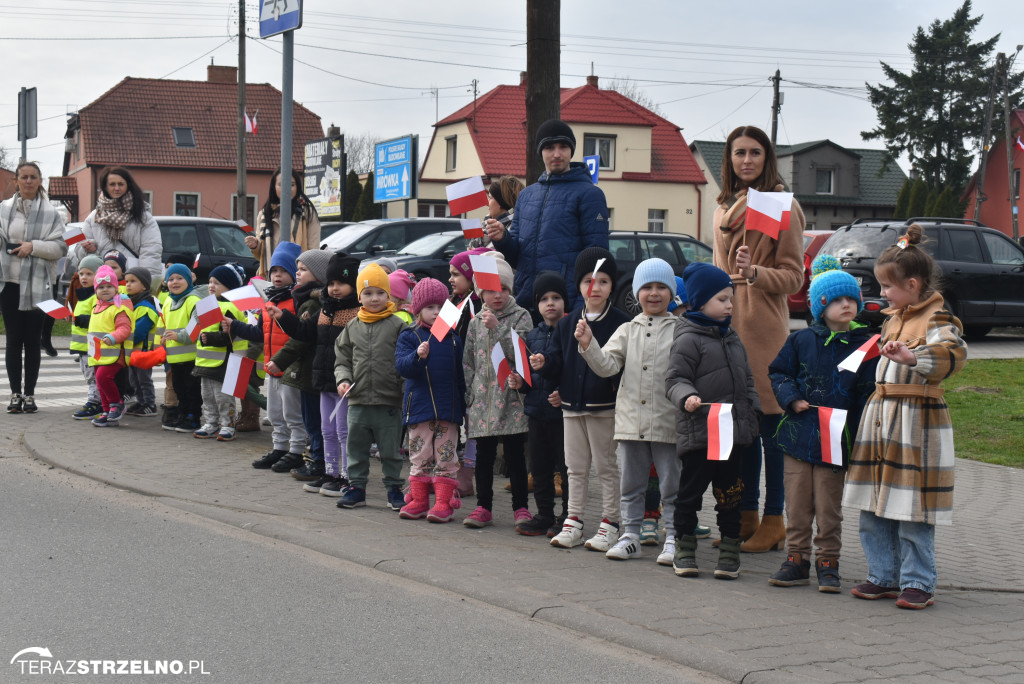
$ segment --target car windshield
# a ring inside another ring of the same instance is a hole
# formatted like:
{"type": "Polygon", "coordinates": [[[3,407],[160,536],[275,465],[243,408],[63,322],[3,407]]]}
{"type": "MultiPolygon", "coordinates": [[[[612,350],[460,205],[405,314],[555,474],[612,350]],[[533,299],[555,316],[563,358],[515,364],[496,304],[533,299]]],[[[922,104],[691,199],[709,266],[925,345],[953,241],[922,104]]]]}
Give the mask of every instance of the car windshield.
{"type": "Polygon", "coordinates": [[[418,239],[410,243],[401,249],[399,253],[405,255],[428,256],[433,254],[453,240],[453,236],[442,234],[431,234],[418,239]]]}
{"type": "Polygon", "coordinates": [[[864,226],[851,226],[839,228],[827,241],[820,250],[820,254],[827,254],[841,258],[876,258],[886,248],[894,244],[901,233],[902,226],[886,226],[881,228],[864,226]]]}
{"type": "Polygon", "coordinates": [[[376,228],[380,224],[355,224],[346,227],[330,235],[324,242],[333,250],[344,250],[348,249],[363,236],[376,228]]]}

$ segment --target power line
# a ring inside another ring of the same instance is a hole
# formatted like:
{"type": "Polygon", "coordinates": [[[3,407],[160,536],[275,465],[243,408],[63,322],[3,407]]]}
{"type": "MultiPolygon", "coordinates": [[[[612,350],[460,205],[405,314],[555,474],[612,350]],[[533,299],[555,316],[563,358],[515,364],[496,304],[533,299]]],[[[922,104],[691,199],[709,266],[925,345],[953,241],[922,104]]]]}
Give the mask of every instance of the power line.
{"type": "Polygon", "coordinates": [[[751,95],[751,97],[746,100],[740,105],[717,121],[694,135],[691,140],[695,139],[711,128],[717,125],[738,111],[751,101],[755,96],[759,94],[760,90],[767,86],[762,86],[751,95]]]}

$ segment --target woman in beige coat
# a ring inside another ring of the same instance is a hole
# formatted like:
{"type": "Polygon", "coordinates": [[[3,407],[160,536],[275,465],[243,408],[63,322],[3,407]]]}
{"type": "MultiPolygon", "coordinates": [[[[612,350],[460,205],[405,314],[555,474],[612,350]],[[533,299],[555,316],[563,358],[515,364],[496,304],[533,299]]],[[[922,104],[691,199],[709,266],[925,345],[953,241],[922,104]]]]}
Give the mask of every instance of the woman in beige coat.
{"type": "Polygon", "coordinates": [[[245,238],[246,245],[260,264],[257,275],[265,279],[269,270],[269,262],[274,249],[282,241],[293,242],[301,246],[301,251],[320,249],[320,222],[315,208],[302,191],[303,177],[298,171],[292,170],[291,199],[291,219],[289,229],[282,235],[280,215],[281,170],[277,169],[271,179],[267,201],[258,215],[254,234],[245,238]]]}
{"type": "Polygon", "coordinates": [[[763,233],[745,228],[746,197],[749,187],[764,192],[783,191],[783,186],[772,144],[766,134],[755,126],[738,127],[728,136],[722,170],[722,188],[714,218],[714,264],[731,275],[736,288],[732,324],[746,349],[764,415],[761,421],[761,440],[755,440],[743,454],[743,478],[745,490],[741,504],[743,552],[759,552],[781,547],[786,531],[784,522],[783,455],[773,438],[784,411],[775,398],[768,375],[768,367],[783,346],[789,333],[786,295],[799,291],[803,281],[803,244],[804,216],[798,203],[793,200],[789,225],[774,239],[763,233]],[[766,484],[764,517],[758,521],[762,442],[766,484]]]}

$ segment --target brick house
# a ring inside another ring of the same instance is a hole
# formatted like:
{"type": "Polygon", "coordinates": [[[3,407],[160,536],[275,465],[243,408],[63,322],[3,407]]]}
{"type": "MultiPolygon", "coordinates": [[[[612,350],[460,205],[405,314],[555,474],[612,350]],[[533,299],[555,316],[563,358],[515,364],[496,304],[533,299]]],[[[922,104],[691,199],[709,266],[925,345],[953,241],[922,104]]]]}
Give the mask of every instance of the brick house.
{"type": "MultiPolygon", "coordinates": [[[[1024,206],[1020,199],[1021,176],[1021,167],[1024,163],[1024,150],[1015,145],[1011,146],[1013,161],[1013,202],[1009,201],[1010,189],[1008,178],[1008,168],[1005,138],[1000,138],[990,148],[986,164],[984,188],[985,199],[981,206],[980,222],[1013,238],[1012,223],[1012,213],[1016,208],[1019,224],[1024,206]]],[[[964,217],[974,220],[977,197],[978,172],[970,180],[962,199],[968,201],[964,217]]],[[[1024,108],[1012,111],[1011,120],[1011,140],[1016,141],[1019,136],[1024,136],[1024,108]]],[[[1018,238],[1021,231],[1018,227],[1018,238]]]]}

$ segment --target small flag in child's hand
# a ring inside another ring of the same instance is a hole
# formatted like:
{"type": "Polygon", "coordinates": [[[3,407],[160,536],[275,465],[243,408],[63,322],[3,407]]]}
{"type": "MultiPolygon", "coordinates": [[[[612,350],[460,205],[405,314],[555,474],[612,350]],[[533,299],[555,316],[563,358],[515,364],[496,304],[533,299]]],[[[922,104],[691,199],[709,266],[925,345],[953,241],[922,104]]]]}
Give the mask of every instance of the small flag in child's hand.
{"type": "Polygon", "coordinates": [[[499,385],[503,391],[506,387],[507,379],[511,374],[511,369],[499,342],[493,346],[491,353],[491,361],[496,373],[499,385]]]}
{"type": "Polygon", "coordinates": [[[195,306],[195,313],[201,329],[207,328],[223,320],[223,314],[215,295],[209,295],[198,302],[195,306]]]}
{"type": "Polygon", "coordinates": [[[222,296],[226,299],[234,303],[237,308],[242,311],[257,310],[263,307],[264,301],[258,290],[252,284],[224,292],[222,296]]]}
{"type": "Polygon", "coordinates": [[[461,219],[461,226],[465,239],[484,238],[484,233],[482,223],[480,219],[461,219]]]}
{"type": "Polygon", "coordinates": [[[73,227],[62,233],[62,237],[66,244],[70,246],[86,240],[87,239],[81,228],[73,227]]]}
{"type": "Polygon", "coordinates": [[[196,268],[198,268],[201,255],[201,253],[197,253],[192,267],[193,272],[196,268]]]}
{"type": "Polygon", "coordinates": [[[162,317],[163,313],[162,314],[162,309],[159,298],[153,298],[154,307],[158,315],[162,317]]]}
{"type": "Polygon", "coordinates": [[[454,216],[486,206],[488,202],[481,176],[474,176],[445,187],[451,215],[454,216]]]}
{"type": "Polygon", "coordinates": [[[461,310],[450,301],[446,300],[441,309],[430,330],[431,334],[439,341],[443,341],[448,332],[457,324],[461,316],[461,310]]]}
{"type": "Polygon", "coordinates": [[[191,340],[194,342],[199,338],[203,328],[199,323],[198,318],[193,317],[186,326],[185,330],[191,340]]]}
{"type": "Polygon", "coordinates": [[[90,358],[98,361],[101,357],[101,343],[99,338],[97,335],[89,333],[87,337],[88,354],[90,358]]]}
{"type": "Polygon", "coordinates": [[[247,221],[239,219],[235,221],[241,230],[247,233],[253,233],[254,231],[253,227],[249,225],[247,221]]]}
{"type": "Polygon", "coordinates": [[[822,407],[818,407],[819,424],[821,436],[821,453],[823,463],[838,466],[843,466],[842,449],[842,436],[847,417],[848,411],[842,409],[822,407]]]}
{"type": "Polygon", "coordinates": [[[747,208],[745,216],[745,226],[747,230],[754,230],[762,233],[774,239],[778,239],[779,233],[782,228],[782,221],[783,207],[781,202],[772,195],[776,193],[766,193],[750,188],[747,193],[747,208]]]}
{"type": "Polygon", "coordinates": [[[53,318],[58,320],[71,317],[72,313],[66,306],[61,304],[54,300],[50,299],[37,303],[36,306],[53,318]]]}
{"type": "Polygon", "coordinates": [[[472,294],[466,296],[463,300],[458,306],[460,313],[468,306],[470,313],[470,319],[475,318],[475,308],[472,302],[472,294]]]}
{"type": "Polygon", "coordinates": [[[471,266],[474,271],[474,279],[478,287],[482,290],[488,290],[498,292],[502,291],[502,287],[495,257],[486,255],[478,255],[470,254],[470,258],[471,266]]]}
{"type": "Polygon", "coordinates": [[[247,321],[248,325],[255,326],[258,321],[256,313],[252,311],[247,311],[247,321]]]}
{"type": "Polygon", "coordinates": [[[514,350],[516,371],[524,380],[526,383],[532,387],[532,380],[528,358],[528,353],[526,343],[514,329],[510,329],[514,350]]]}
{"type": "Polygon", "coordinates": [[[255,360],[238,354],[232,353],[228,355],[221,393],[244,399],[248,390],[249,380],[255,364],[255,360]]]}
{"type": "Polygon", "coordinates": [[[880,339],[880,334],[875,334],[867,341],[838,364],[838,369],[853,372],[857,372],[861,364],[880,355],[880,349],[878,343],[880,339]]]}
{"type": "Polygon", "coordinates": [[[601,258],[596,261],[593,273],[591,277],[591,280],[588,286],[587,299],[591,297],[592,292],[597,276],[598,272],[600,268],[606,260],[606,258],[601,258]]]}
{"type": "Polygon", "coordinates": [[[350,383],[348,390],[346,390],[344,394],[340,395],[340,399],[332,412],[329,417],[330,422],[334,423],[336,417],[340,409],[345,405],[344,401],[348,394],[352,389],[355,383],[350,383]]]}
{"type": "Polygon", "coordinates": [[[728,460],[733,447],[733,432],[732,403],[711,403],[707,421],[708,443],[707,460],[728,460]]]}

